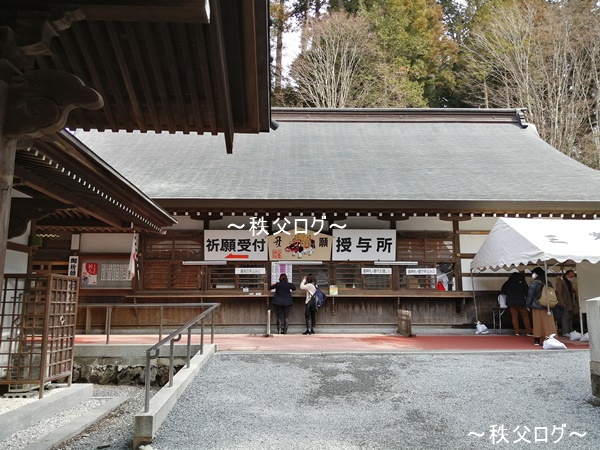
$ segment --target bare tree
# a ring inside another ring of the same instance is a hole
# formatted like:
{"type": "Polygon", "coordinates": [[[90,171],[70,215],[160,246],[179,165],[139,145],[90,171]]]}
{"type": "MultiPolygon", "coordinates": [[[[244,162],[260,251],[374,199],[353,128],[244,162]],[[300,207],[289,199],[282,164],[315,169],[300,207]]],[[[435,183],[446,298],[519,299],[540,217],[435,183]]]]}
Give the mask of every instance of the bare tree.
{"type": "Polygon", "coordinates": [[[368,71],[369,63],[375,50],[373,38],[369,30],[369,24],[363,18],[346,14],[342,12],[334,12],[314,22],[312,28],[307,50],[301,54],[292,65],[291,76],[297,85],[299,96],[306,105],[310,106],[328,108],[339,108],[355,106],[361,103],[360,99],[364,95],[365,89],[361,84],[361,75],[368,71]]]}
{"type": "Polygon", "coordinates": [[[469,70],[464,76],[470,80],[479,97],[474,103],[490,107],[526,107],[542,138],[561,151],[582,161],[588,159],[583,155],[590,150],[590,135],[594,133],[593,120],[597,134],[597,100],[600,56],[598,20],[596,15],[571,6],[569,2],[558,5],[533,0],[521,1],[515,0],[494,6],[486,21],[472,31],[466,45],[468,50],[469,70]]]}

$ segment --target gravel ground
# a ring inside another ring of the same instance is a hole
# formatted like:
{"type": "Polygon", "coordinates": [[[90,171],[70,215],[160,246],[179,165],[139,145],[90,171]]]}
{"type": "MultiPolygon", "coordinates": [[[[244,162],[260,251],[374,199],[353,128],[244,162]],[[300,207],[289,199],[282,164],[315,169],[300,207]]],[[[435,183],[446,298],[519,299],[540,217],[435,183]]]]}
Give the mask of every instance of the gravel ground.
{"type": "MultiPolygon", "coordinates": [[[[307,447],[323,449],[392,449],[517,448],[596,449],[600,431],[600,400],[592,397],[589,372],[589,351],[534,351],[509,353],[305,354],[216,353],[210,360],[163,424],[154,443],[146,450],[229,449],[303,449],[307,447]],[[542,434],[545,430],[549,435],[544,443],[542,434]]],[[[56,450],[131,449],[134,417],[143,407],[144,391],[142,386],[95,386],[93,400],[0,443],[0,450],[18,449],[110,397],[126,396],[130,399],[108,416],[56,450]]],[[[474,334],[474,329],[427,328],[416,329],[417,334],[474,334]]],[[[36,399],[0,399],[0,413],[29,402],[36,399]]]]}
{"type": "Polygon", "coordinates": [[[500,446],[514,448],[597,449],[600,441],[600,409],[593,405],[589,375],[589,351],[555,352],[547,351],[497,354],[455,354],[333,355],[329,354],[277,355],[219,354],[211,359],[163,424],[152,446],[153,450],[194,449],[429,449],[479,449],[500,446]],[[506,430],[503,434],[491,435],[494,429],[506,430]],[[539,442],[544,432],[548,432],[546,442],[539,442]]]}
{"type": "MultiPolygon", "coordinates": [[[[10,411],[34,402],[39,399],[38,395],[39,391],[35,391],[34,396],[27,398],[8,398],[0,397],[0,414],[10,411]]],[[[66,388],[59,387],[61,388],[46,389],[44,393],[44,398],[60,392],[66,388]]]]}
{"type": "MultiPolygon", "coordinates": [[[[144,406],[144,388],[139,386],[107,386],[95,385],[92,399],[73,408],[57,413],[53,417],[23,431],[14,434],[9,438],[0,442],[0,450],[20,450],[27,445],[68,423],[90,409],[100,405],[109,398],[120,397],[129,397],[127,401],[101,421],[93,425],[82,434],[73,439],[73,448],[69,442],[56,448],[65,449],[97,449],[101,448],[114,449],[119,448],[126,449],[131,448],[131,443],[133,439],[133,423],[134,417],[144,406]]],[[[4,403],[4,408],[0,409],[3,412],[36,400],[34,399],[1,399],[0,404],[4,403]]],[[[59,389],[47,391],[44,396],[51,395],[59,389]]]]}
{"type": "Polygon", "coordinates": [[[70,422],[84,411],[99,406],[107,400],[106,398],[93,398],[73,408],[58,412],[51,418],[40,422],[34,426],[28,428],[26,432],[19,432],[14,434],[9,438],[0,443],[1,450],[20,450],[26,446],[47,435],[51,431],[70,422]]]}
{"type": "MultiPolygon", "coordinates": [[[[600,406],[591,393],[589,373],[589,351],[542,351],[511,353],[349,354],[254,354],[216,353],[192,383],[161,427],[153,444],[146,447],[158,450],[225,449],[229,450],[306,449],[364,450],[369,449],[468,449],[507,448],[597,449],[600,438],[600,406]]],[[[86,450],[102,448],[125,450],[131,448],[134,415],[143,406],[143,390],[136,387],[97,387],[97,395],[128,395],[132,399],[118,411],[70,442],[60,446],[59,450],[86,450]]]]}
{"type": "MultiPolygon", "coordinates": [[[[145,396],[144,386],[120,386],[94,385],[93,397],[129,397],[127,401],[102,420],[89,427],[85,432],[55,448],[57,450],[66,450],[119,449],[131,449],[134,432],[134,416],[143,409],[145,396]]],[[[151,396],[157,392],[158,388],[152,388],[151,396]]]]}

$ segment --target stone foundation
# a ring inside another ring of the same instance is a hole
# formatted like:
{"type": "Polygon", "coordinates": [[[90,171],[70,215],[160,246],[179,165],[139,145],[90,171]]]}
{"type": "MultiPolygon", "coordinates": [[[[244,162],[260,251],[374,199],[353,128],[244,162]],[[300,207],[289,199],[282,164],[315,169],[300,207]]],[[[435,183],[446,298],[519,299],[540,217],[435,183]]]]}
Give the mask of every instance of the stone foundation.
{"type": "MultiPolygon", "coordinates": [[[[102,385],[145,385],[145,367],[137,365],[136,366],[120,365],[75,365],[73,369],[73,383],[90,383],[102,385]]],[[[169,369],[168,365],[164,365],[156,366],[152,365],[150,375],[151,385],[161,387],[169,383],[169,369]]],[[[174,367],[174,375],[184,366],[179,365],[174,367]]]]}
{"type": "Polygon", "coordinates": [[[592,394],[595,396],[600,398],[600,363],[596,361],[590,361],[590,370],[591,380],[592,394]]]}

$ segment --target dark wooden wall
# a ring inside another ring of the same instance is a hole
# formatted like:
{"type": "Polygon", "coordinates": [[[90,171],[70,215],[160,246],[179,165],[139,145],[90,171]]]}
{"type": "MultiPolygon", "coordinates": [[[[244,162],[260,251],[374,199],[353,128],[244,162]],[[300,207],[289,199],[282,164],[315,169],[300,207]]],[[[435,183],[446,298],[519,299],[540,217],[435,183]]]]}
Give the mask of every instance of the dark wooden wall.
{"type": "MultiPolygon", "coordinates": [[[[475,323],[475,310],[472,298],[440,298],[366,297],[354,296],[352,297],[328,297],[326,304],[319,310],[317,322],[322,325],[340,326],[379,325],[393,325],[397,323],[397,308],[411,311],[413,324],[450,325],[466,325],[475,323]]],[[[215,324],[222,326],[266,326],[270,296],[246,296],[210,298],[204,298],[203,302],[219,302],[221,306],[215,315],[215,324]]],[[[132,304],[130,308],[114,308],[112,315],[112,326],[115,331],[119,329],[137,329],[158,328],[160,320],[160,310],[137,307],[132,304]]],[[[201,312],[199,308],[167,308],[163,309],[163,326],[172,328],[183,324],[201,312]]],[[[497,307],[496,295],[481,293],[477,298],[479,320],[491,326],[492,320],[492,308],[497,307]]],[[[304,297],[294,296],[294,304],[290,310],[290,324],[295,325],[304,324],[304,297]]],[[[102,308],[93,308],[91,314],[91,324],[93,331],[103,331],[107,311],[102,308]]],[[[178,303],[201,302],[199,299],[165,297],[158,299],[137,299],[137,303],[178,303]]],[[[78,329],[85,329],[86,317],[85,310],[80,308],[78,314],[78,329]]],[[[130,298],[113,296],[112,301],[116,303],[132,303],[130,298]]],[[[79,304],[98,303],[98,298],[85,299],[79,304]]],[[[271,306],[271,323],[275,325],[276,319],[275,308],[271,306]]],[[[510,317],[506,316],[502,319],[505,325],[509,323],[510,317]]],[[[101,302],[106,302],[110,298],[103,297],[101,302]]]]}

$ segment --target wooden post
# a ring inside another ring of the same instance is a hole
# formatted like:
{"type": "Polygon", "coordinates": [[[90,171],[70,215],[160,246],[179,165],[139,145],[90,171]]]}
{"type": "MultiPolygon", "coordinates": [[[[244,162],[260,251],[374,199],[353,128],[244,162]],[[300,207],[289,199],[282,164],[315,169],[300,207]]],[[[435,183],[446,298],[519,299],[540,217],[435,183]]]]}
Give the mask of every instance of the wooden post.
{"type": "Polygon", "coordinates": [[[412,315],[411,311],[398,309],[397,311],[398,329],[398,333],[403,335],[407,337],[411,337],[415,335],[412,332],[412,315]]]}
{"type": "Polygon", "coordinates": [[[7,114],[7,100],[8,86],[4,81],[0,80],[0,287],[4,286],[4,274],[7,246],[9,224],[10,220],[11,198],[14,170],[16,151],[16,140],[5,138],[4,125],[7,114]]]}

